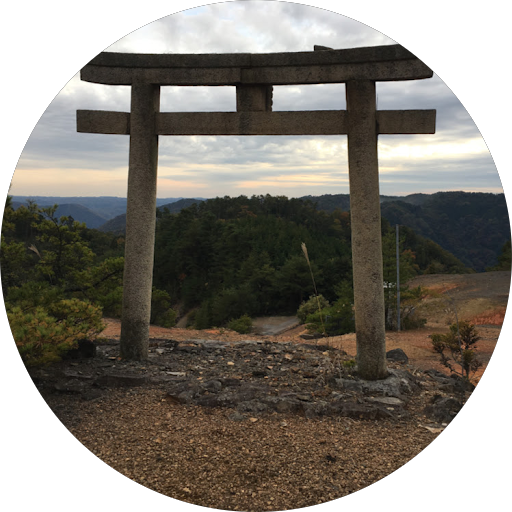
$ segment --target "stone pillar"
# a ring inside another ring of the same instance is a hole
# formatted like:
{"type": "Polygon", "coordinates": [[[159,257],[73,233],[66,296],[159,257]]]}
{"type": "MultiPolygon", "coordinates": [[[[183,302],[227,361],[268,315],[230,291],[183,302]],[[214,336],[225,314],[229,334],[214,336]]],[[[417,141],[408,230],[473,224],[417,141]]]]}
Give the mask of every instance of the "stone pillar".
{"type": "Polygon", "coordinates": [[[387,374],[385,340],[385,316],[383,280],[382,245],[377,146],[376,94],[374,80],[358,80],[346,82],[346,90],[348,121],[348,144],[353,273],[358,372],[362,378],[370,380],[385,378],[387,374]]]}
{"type": "Polygon", "coordinates": [[[147,358],[148,353],[154,249],[156,214],[156,191],[158,148],[158,137],[155,132],[155,118],[159,110],[160,86],[134,83],[131,88],[130,141],[126,228],[122,318],[121,325],[121,357],[125,359],[141,360],[147,358]]]}
{"type": "Polygon", "coordinates": [[[253,118],[248,114],[252,112],[272,112],[273,90],[273,85],[240,85],[236,87],[236,104],[237,110],[240,114],[239,120],[238,131],[239,135],[246,135],[250,134],[253,128],[253,118]]]}
{"type": "Polygon", "coordinates": [[[263,111],[272,111],[273,93],[273,85],[241,85],[236,87],[236,104],[238,112],[263,111]]]}

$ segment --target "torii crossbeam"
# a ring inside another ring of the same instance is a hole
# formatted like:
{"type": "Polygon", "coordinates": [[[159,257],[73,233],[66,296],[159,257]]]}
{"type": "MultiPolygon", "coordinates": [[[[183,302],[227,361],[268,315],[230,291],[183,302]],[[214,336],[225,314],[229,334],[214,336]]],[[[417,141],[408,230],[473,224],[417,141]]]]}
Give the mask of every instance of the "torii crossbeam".
{"type": "Polygon", "coordinates": [[[427,66],[400,45],[291,53],[257,54],[139,54],[101,53],[81,70],[81,80],[102,84],[131,86],[131,113],[77,110],[77,130],[84,133],[125,134],[130,136],[127,213],[123,302],[121,334],[121,357],[128,359],[146,359],[148,354],[149,327],[154,249],[158,147],[158,136],[164,135],[348,135],[349,177],[350,189],[354,291],[358,372],[364,378],[373,380],[386,377],[384,302],[377,141],[378,134],[435,134],[435,110],[406,110],[376,111],[376,81],[398,81],[430,78],[434,74],[427,66]],[[236,86],[237,112],[183,112],[159,113],[160,86],[236,86]],[[347,110],[272,112],[272,86],[278,85],[317,84],[321,83],[346,83],[347,110]]]}

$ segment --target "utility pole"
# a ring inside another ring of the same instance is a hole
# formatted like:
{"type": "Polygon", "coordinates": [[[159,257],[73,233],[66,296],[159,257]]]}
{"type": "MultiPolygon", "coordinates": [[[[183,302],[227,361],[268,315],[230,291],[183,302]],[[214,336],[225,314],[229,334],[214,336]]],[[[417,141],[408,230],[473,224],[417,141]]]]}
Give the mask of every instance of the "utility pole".
{"type": "Polygon", "coordinates": [[[401,329],[400,306],[400,265],[399,258],[400,254],[399,249],[399,226],[400,225],[396,224],[396,261],[397,277],[396,281],[397,293],[397,330],[399,333],[401,329]]]}

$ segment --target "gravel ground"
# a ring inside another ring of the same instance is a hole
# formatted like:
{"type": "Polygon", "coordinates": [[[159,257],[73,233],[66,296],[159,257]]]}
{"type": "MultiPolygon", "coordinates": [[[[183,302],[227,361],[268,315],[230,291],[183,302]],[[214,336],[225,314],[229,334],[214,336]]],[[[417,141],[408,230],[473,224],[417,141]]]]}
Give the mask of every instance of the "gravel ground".
{"type": "MultiPolygon", "coordinates": [[[[106,388],[89,395],[52,389],[50,385],[41,393],[56,415],[77,439],[103,461],[132,480],[160,493],[192,504],[227,510],[261,511],[296,509],[336,499],[361,489],[390,474],[419,453],[444,429],[425,416],[422,412],[437,391],[425,385],[415,396],[407,397],[407,415],[388,419],[368,420],[339,416],[308,417],[298,414],[267,412],[246,414],[234,419],[233,409],[220,407],[200,407],[192,403],[180,403],[168,394],[168,383],[149,383],[133,388],[106,388]]],[[[186,348],[193,338],[236,343],[248,338],[229,331],[196,331],[151,327],[151,337],[159,342],[153,344],[153,363],[124,363],[113,356],[119,332],[119,323],[109,319],[104,334],[110,341],[96,358],[80,361],[65,361],[55,370],[79,377],[78,384],[87,383],[95,371],[127,371],[154,375],[162,373],[164,356],[157,356],[157,346],[166,346],[166,339],[177,341],[186,348]]],[[[257,337],[294,353],[290,341],[303,342],[295,332],[287,336],[257,337]]],[[[301,358],[293,363],[305,371],[309,355],[297,346],[296,355],[301,358]]],[[[226,370],[240,373],[239,364],[248,364],[242,355],[234,366],[222,365],[226,370]]],[[[210,378],[215,365],[205,370],[195,370],[198,379],[210,378]]],[[[302,379],[304,387],[311,386],[311,379],[302,379]]],[[[169,365],[177,364],[171,350],[169,365]]],[[[182,369],[192,370],[189,360],[182,369]]],[[[264,353],[261,364],[269,357],[264,353]]],[[[341,340],[329,340],[336,344],[341,340]]]]}
{"type": "Polygon", "coordinates": [[[226,410],[176,404],[167,400],[161,389],[148,387],[126,390],[110,390],[107,395],[93,401],[77,402],[73,395],[56,395],[49,403],[72,434],[103,461],[129,478],[162,494],[197,505],[227,510],[263,511],[268,510],[285,510],[318,504],[350,494],[375,482],[402,466],[433,441],[441,429],[428,429],[420,425],[417,415],[407,421],[365,421],[346,418],[314,418],[277,414],[254,417],[242,422],[230,420],[226,410]]]}
{"type": "MultiPolygon", "coordinates": [[[[246,414],[234,420],[233,409],[218,407],[201,407],[192,403],[181,403],[169,395],[164,384],[147,383],[133,388],[90,388],[90,379],[99,372],[116,370],[157,375],[176,372],[174,359],[163,365],[158,351],[170,343],[180,343],[186,348],[190,340],[208,340],[235,344],[252,337],[225,330],[151,329],[153,360],[146,369],[144,364],[126,365],[115,356],[114,350],[119,337],[119,321],[107,319],[107,327],[103,334],[109,341],[100,356],[88,362],[70,360],[57,369],[75,377],[75,391],[47,387],[41,391],[48,404],[63,423],[78,440],[108,465],[134,481],[160,493],[192,504],[227,510],[261,511],[294,509],[322,503],[348,495],[377,481],[401,467],[431,443],[445,426],[424,415],[425,408],[439,393],[433,382],[424,382],[420,390],[406,400],[406,415],[387,419],[367,420],[341,416],[307,417],[303,415],[271,412],[246,414]],[[83,385],[89,385],[89,394],[80,393],[83,385]]],[[[466,308],[472,315],[486,308],[506,305],[505,288],[511,273],[494,273],[481,277],[466,276],[450,280],[443,276],[426,276],[420,284],[450,290],[460,309],[466,308]],[[480,304],[482,295],[488,302],[480,304]]],[[[436,313],[425,329],[387,334],[387,349],[402,348],[409,357],[408,371],[418,375],[430,367],[445,372],[431,346],[430,333],[447,331],[447,321],[436,313]]],[[[301,355],[299,348],[295,352],[290,345],[303,343],[302,326],[277,336],[257,336],[260,342],[279,344],[292,354],[301,355]]],[[[478,326],[482,339],[478,345],[485,366],[491,355],[500,332],[499,326],[478,326]]],[[[321,340],[322,344],[345,351],[347,359],[355,355],[355,334],[321,340]]],[[[188,360],[182,369],[199,379],[208,378],[217,364],[201,369],[188,360]]],[[[246,353],[230,369],[244,381],[242,362],[249,364],[246,353]]],[[[307,361],[293,359],[300,370],[295,375],[305,374],[307,361]]],[[[278,367],[270,360],[265,367],[272,378],[278,367]]]]}

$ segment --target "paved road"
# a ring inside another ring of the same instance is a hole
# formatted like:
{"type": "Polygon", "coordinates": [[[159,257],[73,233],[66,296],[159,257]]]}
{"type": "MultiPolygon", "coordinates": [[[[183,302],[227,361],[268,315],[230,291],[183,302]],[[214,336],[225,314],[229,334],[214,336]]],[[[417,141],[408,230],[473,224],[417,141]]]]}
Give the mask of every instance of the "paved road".
{"type": "Polygon", "coordinates": [[[253,325],[256,333],[263,335],[276,335],[288,330],[299,325],[299,321],[297,317],[293,316],[277,316],[273,317],[264,317],[253,319],[253,325]]]}

